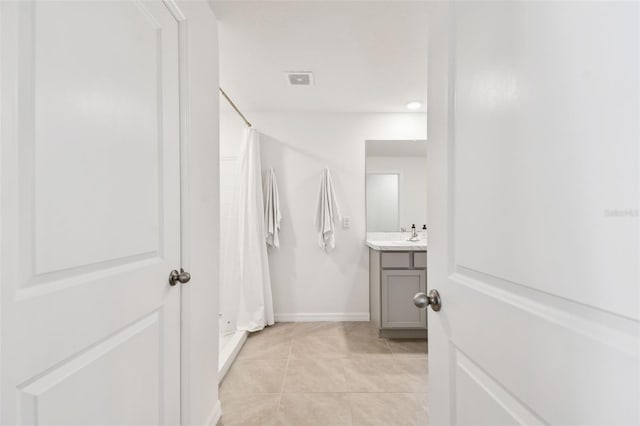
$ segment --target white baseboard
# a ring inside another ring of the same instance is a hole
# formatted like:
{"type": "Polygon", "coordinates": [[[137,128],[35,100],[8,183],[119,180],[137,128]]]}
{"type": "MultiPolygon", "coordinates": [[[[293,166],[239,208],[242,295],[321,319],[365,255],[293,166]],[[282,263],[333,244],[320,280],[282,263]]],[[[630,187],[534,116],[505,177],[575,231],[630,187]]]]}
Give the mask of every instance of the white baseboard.
{"type": "Polygon", "coordinates": [[[275,322],[327,322],[350,321],[370,321],[370,316],[368,312],[362,313],[275,313],[275,322]]]}
{"type": "Polygon", "coordinates": [[[221,418],[222,414],[221,403],[219,399],[214,406],[212,411],[208,417],[207,421],[204,426],[216,426],[221,418]]]}

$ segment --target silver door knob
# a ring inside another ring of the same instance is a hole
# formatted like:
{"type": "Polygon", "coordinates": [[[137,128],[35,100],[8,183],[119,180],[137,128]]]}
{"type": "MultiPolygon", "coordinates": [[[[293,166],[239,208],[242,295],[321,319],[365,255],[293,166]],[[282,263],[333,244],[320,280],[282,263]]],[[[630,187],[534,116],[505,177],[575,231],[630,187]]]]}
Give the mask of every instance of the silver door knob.
{"type": "Polygon", "coordinates": [[[434,290],[430,290],[428,295],[422,292],[416,294],[413,299],[416,306],[420,308],[425,308],[430,305],[434,312],[440,311],[441,307],[441,299],[439,294],[437,290],[433,289],[434,290]]]}
{"type": "Polygon", "coordinates": [[[176,270],[171,271],[169,278],[169,285],[174,286],[179,282],[183,284],[184,284],[189,282],[191,277],[189,273],[184,271],[181,267],[180,272],[176,270]]]}

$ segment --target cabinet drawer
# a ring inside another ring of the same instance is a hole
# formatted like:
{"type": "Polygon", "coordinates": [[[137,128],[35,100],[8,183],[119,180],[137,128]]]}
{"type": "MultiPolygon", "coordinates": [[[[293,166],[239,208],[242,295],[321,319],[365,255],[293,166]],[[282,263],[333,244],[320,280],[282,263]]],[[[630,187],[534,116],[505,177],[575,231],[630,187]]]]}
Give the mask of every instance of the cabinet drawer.
{"type": "Polygon", "coordinates": [[[412,253],[413,257],[413,267],[416,268],[426,268],[427,266],[427,253],[423,251],[424,252],[414,252],[412,253]]]}
{"type": "Polygon", "coordinates": [[[381,257],[381,264],[382,268],[411,268],[411,253],[407,252],[382,252],[381,257]]]}

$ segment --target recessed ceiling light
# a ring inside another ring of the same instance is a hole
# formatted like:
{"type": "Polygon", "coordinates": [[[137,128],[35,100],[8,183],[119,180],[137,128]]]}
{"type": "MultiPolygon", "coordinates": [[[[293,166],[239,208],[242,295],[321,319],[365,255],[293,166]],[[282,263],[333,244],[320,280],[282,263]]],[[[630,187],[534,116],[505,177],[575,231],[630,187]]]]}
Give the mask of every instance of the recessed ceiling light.
{"type": "Polygon", "coordinates": [[[416,110],[422,107],[422,103],[418,101],[411,101],[406,104],[406,108],[410,110],[416,110]]]}

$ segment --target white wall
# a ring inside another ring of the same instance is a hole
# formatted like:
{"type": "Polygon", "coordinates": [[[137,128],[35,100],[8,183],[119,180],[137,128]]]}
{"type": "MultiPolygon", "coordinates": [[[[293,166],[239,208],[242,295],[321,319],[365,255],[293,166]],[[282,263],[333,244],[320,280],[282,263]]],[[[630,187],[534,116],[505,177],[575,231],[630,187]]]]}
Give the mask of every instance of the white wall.
{"type": "Polygon", "coordinates": [[[399,209],[400,227],[410,228],[414,223],[420,232],[422,227],[426,222],[427,200],[427,182],[426,157],[385,157],[369,156],[367,159],[367,172],[374,173],[397,173],[400,175],[399,192],[399,209]]]}
{"type": "Polygon", "coordinates": [[[219,99],[220,115],[220,161],[233,160],[238,160],[240,153],[241,143],[246,127],[243,121],[224,98],[220,95],[219,99]]]}
{"type": "Polygon", "coordinates": [[[366,232],[365,217],[365,141],[370,139],[401,140],[426,138],[426,115],[419,113],[365,113],[253,113],[247,115],[261,133],[262,168],[274,167],[277,176],[283,217],[279,249],[270,250],[269,255],[276,320],[351,319],[366,319],[368,315],[368,252],[364,244],[366,232]],[[314,223],[314,218],[322,168],[330,167],[342,215],[352,216],[352,226],[349,230],[338,226],[335,251],[326,254],[318,246],[314,223]]]}

